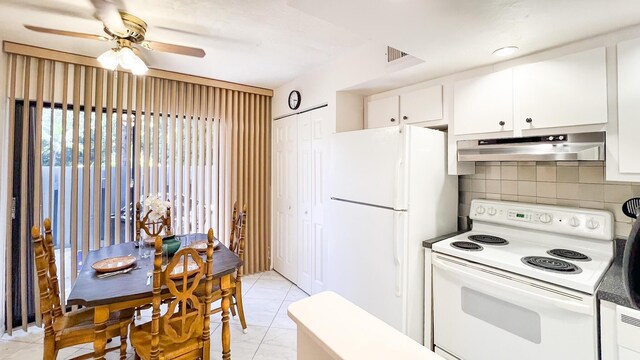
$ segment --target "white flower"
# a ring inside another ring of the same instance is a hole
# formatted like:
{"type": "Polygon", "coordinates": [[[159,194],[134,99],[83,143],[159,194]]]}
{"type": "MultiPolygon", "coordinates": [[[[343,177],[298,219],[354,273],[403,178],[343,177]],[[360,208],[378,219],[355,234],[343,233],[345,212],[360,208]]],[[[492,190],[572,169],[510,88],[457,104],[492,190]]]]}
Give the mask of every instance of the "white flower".
{"type": "Polygon", "coordinates": [[[144,205],[147,211],[150,210],[149,219],[153,221],[156,221],[163,217],[167,215],[168,208],[170,207],[170,202],[162,200],[160,194],[149,194],[144,201],[144,205]]]}

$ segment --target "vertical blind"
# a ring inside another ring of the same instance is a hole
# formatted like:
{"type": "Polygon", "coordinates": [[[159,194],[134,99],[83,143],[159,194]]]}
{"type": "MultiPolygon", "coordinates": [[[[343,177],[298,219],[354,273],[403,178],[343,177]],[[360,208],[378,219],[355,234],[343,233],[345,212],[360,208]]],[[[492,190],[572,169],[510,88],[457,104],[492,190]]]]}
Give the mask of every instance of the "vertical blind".
{"type": "MultiPolygon", "coordinates": [[[[40,225],[45,217],[52,219],[60,278],[68,281],[61,281],[61,294],[68,294],[84,259],[90,250],[134,240],[135,203],[149,194],[159,194],[171,201],[174,233],[206,232],[210,227],[224,244],[229,240],[231,210],[234,202],[248,205],[247,239],[245,254],[245,270],[248,274],[270,268],[270,186],[271,92],[260,88],[237,89],[236,83],[226,88],[222,82],[155,70],[144,76],[99,68],[93,59],[15,44],[8,46],[5,42],[5,52],[9,53],[9,120],[11,133],[20,134],[22,144],[27,144],[30,135],[34,136],[31,165],[27,146],[20,147],[20,154],[13,154],[13,136],[10,141],[10,159],[19,159],[21,173],[12,175],[20,178],[20,199],[27,199],[27,194],[33,194],[33,210],[22,200],[16,214],[19,219],[20,264],[11,262],[12,247],[11,228],[7,232],[7,330],[12,328],[12,299],[21,299],[21,308],[24,315],[29,301],[37,302],[38,297],[29,300],[27,276],[34,265],[30,259],[30,226],[40,225]],[[12,295],[12,273],[21,272],[19,298],[12,295]],[[22,108],[23,119],[16,119],[16,107],[22,108]],[[33,183],[27,182],[27,171],[33,171],[33,183]]],[[[22,316],[22,327],[27,327],[27,316],[22,316]]],[[[9,198],[9,216],[13,202],[9,198]]],[[[14,191],[10,182],[9,195],[14,191]]]]}

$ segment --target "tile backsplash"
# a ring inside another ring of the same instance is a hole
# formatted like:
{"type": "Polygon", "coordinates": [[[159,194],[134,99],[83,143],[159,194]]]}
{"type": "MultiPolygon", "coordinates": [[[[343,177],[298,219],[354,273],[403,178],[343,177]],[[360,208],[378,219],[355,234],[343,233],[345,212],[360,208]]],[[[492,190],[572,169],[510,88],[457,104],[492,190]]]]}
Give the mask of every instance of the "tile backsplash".
{"type": "Polygon", "coordinates": [[[640,195],[640,183],[608,182],[604,180],[605,174],[604,163],[591,161],[571,162],[476,162],[476,174],[459,176],[459,212],[461,228],[467,223],[471,201],[478,198],[577,207],[609,210],[615,215],[615,234],[619,237],[627,237],[631,229],[632,220],[622,213],[621,206],[629,198],[640,195]]]}

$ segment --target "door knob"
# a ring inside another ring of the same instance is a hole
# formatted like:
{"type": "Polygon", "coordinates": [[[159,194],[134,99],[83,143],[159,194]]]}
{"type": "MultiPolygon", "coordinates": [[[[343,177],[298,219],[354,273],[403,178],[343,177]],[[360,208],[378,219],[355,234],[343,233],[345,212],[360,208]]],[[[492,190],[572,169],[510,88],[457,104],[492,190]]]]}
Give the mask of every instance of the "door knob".
{"type": "Polygon", "coordinates": [[[397,120],[395,118],[391,118],[390,120],[391,122],[395,122],[397,120]]]}
{"type": "Polygon", "coordinates": [[[525,119],[526,123],[531,124],[533,120],[531,119],[533,118],[528,117],[530,118],[527,118],[525,119]]]}
{"type": "Polygon", "coordinates": [[[506,123],[504,121],[500,121],[499,124],[501,126],[505,126],[506,123]]]}
{"type": "Polygon", "coordinates": [[[404,115],[406,116],[403,116],[403,120],[408,120],[408,116],[404,115]]]}

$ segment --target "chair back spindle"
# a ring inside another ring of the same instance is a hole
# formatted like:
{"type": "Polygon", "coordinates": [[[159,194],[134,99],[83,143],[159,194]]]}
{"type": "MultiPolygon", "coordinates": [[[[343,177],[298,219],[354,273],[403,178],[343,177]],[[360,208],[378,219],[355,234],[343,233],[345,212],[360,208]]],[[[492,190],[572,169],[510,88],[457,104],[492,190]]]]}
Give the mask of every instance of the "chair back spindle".
{"type": "Polygon", "coordinates": [[[32,237],[35,256],[36,270],[38,278],[38,285],[40,300],[40,309],[42,316],[42,320],[45,332],[45,336],[52,337],[54,334],[52,312],[52,294],[50,290],[50,282],[48,274],[48,257],[44,242],[44,237],[41,235],[40,230],[36,225],[32,229],[32,237]]]}
{"type": "Polygon", "coordinates": [[[60,290],[57,274],[57,270],[53,240],[51,221],[48,217],[44,221],[45,235],[44,239],[48,258],[48,268],[49,282],[52,299],[52,316],[54,320],[62,316],[63,314],[61,305],[60,290]]]}
{"type": "MultiPolygon", "coordinates": [[[[233,252],[237,254],[240,259],[244,262],[245,237],[246,235],[247,207],[246,203],[243,207],[242,211],[238,212],[237,209],[237,201],[233,208],[232,223],[230,236],[229,249],[233,252]]],[[[237,278],[240,278],[243,274],[243,264],[238,268],[237,278]]]]}

